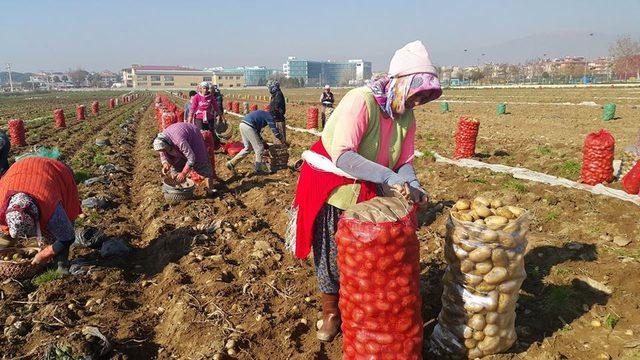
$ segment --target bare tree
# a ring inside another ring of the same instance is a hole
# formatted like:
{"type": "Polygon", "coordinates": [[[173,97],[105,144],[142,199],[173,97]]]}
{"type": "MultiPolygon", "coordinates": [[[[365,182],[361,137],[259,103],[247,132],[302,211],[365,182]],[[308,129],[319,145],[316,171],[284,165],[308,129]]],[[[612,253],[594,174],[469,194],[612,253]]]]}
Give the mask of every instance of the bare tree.
{"type": "Polygon", "coordinates": [[[618,78],[624,79],[636,75],[640,72],[640,41],[633,39],[628,35],[626,35],[618,38],[615,43],[610,46],[609,51],[614,60],[615,71],[618,78]]]}
{"type": "Polygon", "coordinates": [[[68,77],[74,85],[79,86],[83,85],[89,74],[86,70],[78,68],[79,69],[69,71],[68,73],[68,77]]]}

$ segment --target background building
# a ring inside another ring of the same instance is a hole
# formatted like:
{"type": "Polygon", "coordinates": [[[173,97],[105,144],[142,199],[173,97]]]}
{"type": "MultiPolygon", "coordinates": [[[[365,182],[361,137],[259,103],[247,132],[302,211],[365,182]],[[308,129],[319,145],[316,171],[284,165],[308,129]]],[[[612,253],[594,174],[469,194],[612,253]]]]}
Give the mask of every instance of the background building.
{"type": "Polygon", "coordinates": [[[220,89],[229,88],[239,88],[245,86],[245,77],[243,72],[219,71],[221,72],[213,72],[213,83],[217,85],[220,89]]]}
{"type": "Polygon", "coordinates": [[[293,57],[289,57],[287,63],[283,64],[283,72],[287,78],[295,78],[303,80],[306,86],[320,86],[327,84],[334,86],[359,85],[372,76],[372,63],[361,59],[344,62],[320,61],[315,61],[300,59],[293,57]]]}
{"type": "Polygon", "coordinates": [[[208,81],[218,85],[222,88],[241,87],[245,87],[244,74],[241,72],[219,73],[209,70],[201,70],[179,66],[167,66],[141,65],[133,64],[131,68],[123,69],[123,83],[124,87],[151,89],[191,89],[203,81],[208,81]]]}
{"type": "Polygon", "coordinates": [[[266,85],[269,78],[278,71],[274,69],[269,69],[265,67],[261,66],[248,66],[246,67],[224,68],[220,67],[216,68],[208,68],[204,70],[210,70],[217,73],[242,73],[244,77],[244,86],[262,86],[266,85]]]}

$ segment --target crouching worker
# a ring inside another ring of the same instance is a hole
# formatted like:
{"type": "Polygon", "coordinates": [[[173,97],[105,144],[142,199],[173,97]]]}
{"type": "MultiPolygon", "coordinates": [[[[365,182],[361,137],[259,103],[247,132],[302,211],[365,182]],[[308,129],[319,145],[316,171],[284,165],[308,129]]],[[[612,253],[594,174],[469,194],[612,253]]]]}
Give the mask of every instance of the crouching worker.
{"type": "Polygon", "coordinates": [[[210,196],[216,193],[215,187],[217,183],[212,165],[207,150],[206,145],[199,129],[193,124],[181,122],[168,126],[163,132],[158,134],[153,142],[153,149],[159,153],[162,166],[162,171],[163,175],[170,175],[179,182],[184,182],[191,171],[193,171],[204,178],[207,189],[207,195],[210,196]]]}
{"type": "Polygon", "coordinates": [[[439,97],[442,93],[435,68],[424,45],[416,40],[396,52],[391,61],[389,73],[375,78],[365,86],[351,90],[342,99],[325,127],[320,140],[305,153],[294,202],[295,218],[295,239],[288,238],[288,245],[294,247],[297,258],[306,258],[312,249],[317,280],[322,302],[322,324],[317,333],[318,340],[331,341],[340,332],[341,319],[338,303],[340,287],[337,257],[336,233],[339,219],[342,212],[359,202],[366,201],[378,195],[379,188],[385,185],[418,205],[427,204],[428,198],[417,179],[413,166],[416,125],[413,109],[439,97]]]}
{"type": "Polygon", "coordinates": [[[0,180],[0,224],[4,233],[15,239],[38,237],[40,241],[47,245],[33,259],[33,264],[46,264],[54,258],[60,271],[68,272],[68,261],[69,247],[75,241],[74,221],[81,213],[80,201],[72,170],[63,163],[53,159],[41,157],[28,157],[14,163],[0,180]]]}
{"type": "Polygon", "coordinates": [[[269,170],[262,160],[264,148],[263,140],[261,136],[261,131],[264,127],[269,126],[274,134],[275,140],[275,144],[283,144],[283,135],[278,128],[271,114],[267,111],[259,110],[247,114],[240,123],[239,128],[242,137],[244,148],[233,158],[226,164],[227,168],[235,173],[235,168],[238,163],[247,156],[252,149],[255,151],[255,171],[259,174],[267,173],[269,170]]]}
{"type": "Polygon", "coordinates": [[[8,158],[10,150],[10,140],[5,131],[0,129],[0,176],[5,172],[6,172],[9,167],[8,158]]]}

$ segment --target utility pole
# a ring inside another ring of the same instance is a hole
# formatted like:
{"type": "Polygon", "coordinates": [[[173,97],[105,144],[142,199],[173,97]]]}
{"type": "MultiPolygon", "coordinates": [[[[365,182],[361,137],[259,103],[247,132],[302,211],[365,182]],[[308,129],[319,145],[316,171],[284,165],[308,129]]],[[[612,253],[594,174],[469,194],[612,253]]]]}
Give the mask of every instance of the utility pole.
{"type": "Polygon", "coordinates": [[[11,69],[11,65],[10,63],[6,63],[6,67],[8,71],[9,80],[10,88],[10,92],[13,92],[12,76],[11,69]]]}

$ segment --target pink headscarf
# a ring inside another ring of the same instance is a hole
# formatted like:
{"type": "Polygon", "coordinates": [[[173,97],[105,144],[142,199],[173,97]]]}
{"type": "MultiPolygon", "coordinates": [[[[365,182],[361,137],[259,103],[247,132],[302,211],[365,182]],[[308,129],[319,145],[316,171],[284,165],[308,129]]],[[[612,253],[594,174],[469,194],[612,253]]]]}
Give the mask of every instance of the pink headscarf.
{"type": "Polygon", "coordinates": [[[386,74],[375,76],[367,82],[367,86],[372,90],[374,97],[376,101],[383,111],[393,118],[397,115],[404,114],[406,107],[406,100],[411,97],[419,93],[425,93],[424,103],[432,101],[438,98],[442,95],[442,90],[437,76],[430,73],[417,73],[395,78],[391,78],[386,74]]]}

